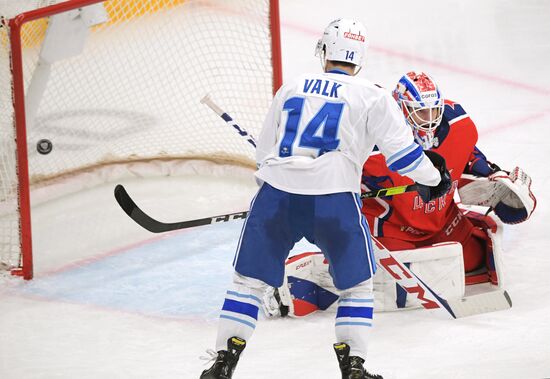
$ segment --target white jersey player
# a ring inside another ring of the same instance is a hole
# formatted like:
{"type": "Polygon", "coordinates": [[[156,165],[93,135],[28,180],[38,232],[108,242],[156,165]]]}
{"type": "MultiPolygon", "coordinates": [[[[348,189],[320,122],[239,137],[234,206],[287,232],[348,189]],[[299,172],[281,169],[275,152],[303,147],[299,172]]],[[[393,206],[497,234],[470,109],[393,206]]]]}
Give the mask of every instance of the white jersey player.
{"type": "Polygon", "coordinates": [[[388,93],[367,80],[352,76],[330,64],[327,72],[305,74],[286,84],[279,90],[273,101],[257,145],[257,160],[260,164],[256,177],[281,190],[293,193],[312,195],[345,192],[360,193],[360,181],[363,165],[376,144],[399,174],[406,174],[418,182],[429,185],[438,184],[439,176],[428,159],[424,159],[421,148],[416,143],[394,101],[388,93]]]}
{"type": "Polygon", "coordinates": [[[334,283],[341,293],[335,324],[337,342],[334,346],[343,378],[382,378],[366,371],[363,366],[366,357],[368,337],[372,325],[373,305],[373,277],[375,265],[369,229],[361,212],[360,181],[363,165],[375,144],[386,157],[390,168],[415,180],[419,185],[419,193],[427,201],[439,197],[450,188],[449,174],[444,167],[444,161],[436,159],[439,170],[425,156],[390,95],[371,83],[355,76],[362,66],[366,48],[366,30],[362,24],[354,20],[339,19],[329,24],[317,46],[324,73],[311,73],[303,75],[282,87],[275,96],[258,142],[257,158],[259,169],[256,174],[261,186],[251,204],[250,212],[244,224],[234,261],[235,272],[233,287],[227,292],[220,316],[215,361],[210,368],[202,373],[201,378],[231,378],[240,355],[255,328],[262,295],[266,286],[281,287],[284,277],[285,261],[294,244],[304,237],[322,250],[329,264],[334,283]]]}

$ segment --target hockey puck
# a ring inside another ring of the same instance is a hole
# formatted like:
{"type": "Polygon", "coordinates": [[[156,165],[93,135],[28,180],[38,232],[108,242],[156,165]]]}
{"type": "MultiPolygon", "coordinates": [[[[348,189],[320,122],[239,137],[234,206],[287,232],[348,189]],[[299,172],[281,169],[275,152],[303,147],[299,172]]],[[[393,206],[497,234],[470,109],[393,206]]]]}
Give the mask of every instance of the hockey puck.
{"type": "Polygon", "coordinates": [[[50,153],[52,151],[53,147],[53,145],[51,141],[47,139],[40,139],[37,143],[37,149],[38,153],[45,155],[50,153]]]}

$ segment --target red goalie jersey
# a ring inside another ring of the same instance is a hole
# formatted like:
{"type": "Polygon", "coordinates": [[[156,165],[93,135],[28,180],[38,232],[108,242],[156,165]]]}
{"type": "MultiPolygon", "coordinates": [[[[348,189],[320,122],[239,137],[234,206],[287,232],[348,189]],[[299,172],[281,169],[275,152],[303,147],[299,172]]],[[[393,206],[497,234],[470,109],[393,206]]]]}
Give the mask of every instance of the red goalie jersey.
{"type": "MultiPolygon", "coordinates": [[[[466,271],[475,270],[483,261],[484,242],[477,238],[472,238],[473,226],[460,211],[453,198],[462,174],[475,166],[485,166],[486,172],[485,177],[491,173],[490,166],[481,152],[475,147],[478,137],[476,126],[460,104],[446,100],[442,120],[435,133],[432,149],[444,157],[453,182],[452,186],[447,195],[425,204],[416,192],[412,192],[394,196],[375,199],[364,199],[363,210],[373,234],[390,250],[399,250],[425,246],[435,243],[447,241],[457,241],[463,243],[466,271]]],[[[365,191],[396,186],[414,184],[411,180],[392,171],[387,166],[384,156],[374,151],[364,166],[362,182],[365,191]]]]}

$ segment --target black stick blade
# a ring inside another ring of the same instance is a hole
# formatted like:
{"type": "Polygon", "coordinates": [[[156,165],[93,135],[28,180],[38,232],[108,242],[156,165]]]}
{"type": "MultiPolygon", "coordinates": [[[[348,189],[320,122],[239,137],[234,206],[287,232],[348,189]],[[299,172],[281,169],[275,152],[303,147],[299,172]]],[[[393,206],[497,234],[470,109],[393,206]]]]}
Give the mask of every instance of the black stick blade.
{"type": "Polygon", "coordinates": [[[247,211],[193,220],[171,223],[166,223],[158,221],[152,218],[140,209],[137,205],[131,198],[123,186],[119,184],[115,187],[114,194],[115,198],[120,206],[128,216],[134,220],[138,224],[147,230],[154,233],[162,233],[164,232],[211,224],[219,222],[225,222],[238,219],[245,219],[249,211],[247,211]]]}
{"type": "Polygon", "coordinates": [[[123,186],[119,184],[115,188],[114,192],[115,198],[120,206],[128,216],[134,220],[138,224],[144,228],[154,233],[159,233],[174,230],[166,226],[170,225],[158,221],[152,218],[142,211],[131,198],[123,186]]]}

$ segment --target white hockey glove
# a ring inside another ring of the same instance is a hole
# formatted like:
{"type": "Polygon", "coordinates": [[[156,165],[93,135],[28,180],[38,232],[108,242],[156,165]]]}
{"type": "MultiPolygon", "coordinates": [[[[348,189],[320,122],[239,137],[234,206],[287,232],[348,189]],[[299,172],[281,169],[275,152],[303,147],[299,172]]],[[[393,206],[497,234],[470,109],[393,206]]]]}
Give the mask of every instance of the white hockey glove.
{"type": "Polygon", "coordinates": [[[458,190],[462,203],[469,205],[479,205],[493,208],[496,214],[504,223],[511,224],[515,224],[520,223],[528,219],[533,212],[536,206],[536,199],[531,190],[531,185],[532,181],[529,175],[524,172],[521,168],[516,167],[509,173],[502,171],[498,171],[486,178],[469,175],[463,175],[462,179],[466,180],[468,183],[461,186],[458,190]]]}
{"type": "Polygon", "coordinates": [[[282,287],[278,288],[271,287],[267,287],[263,294],[262,303],[263,310],[265,314],[268,318],[281,317],[288,316],[289,312],[293,311],[291,294],[285,277],[285,281],[282,287]]]}

